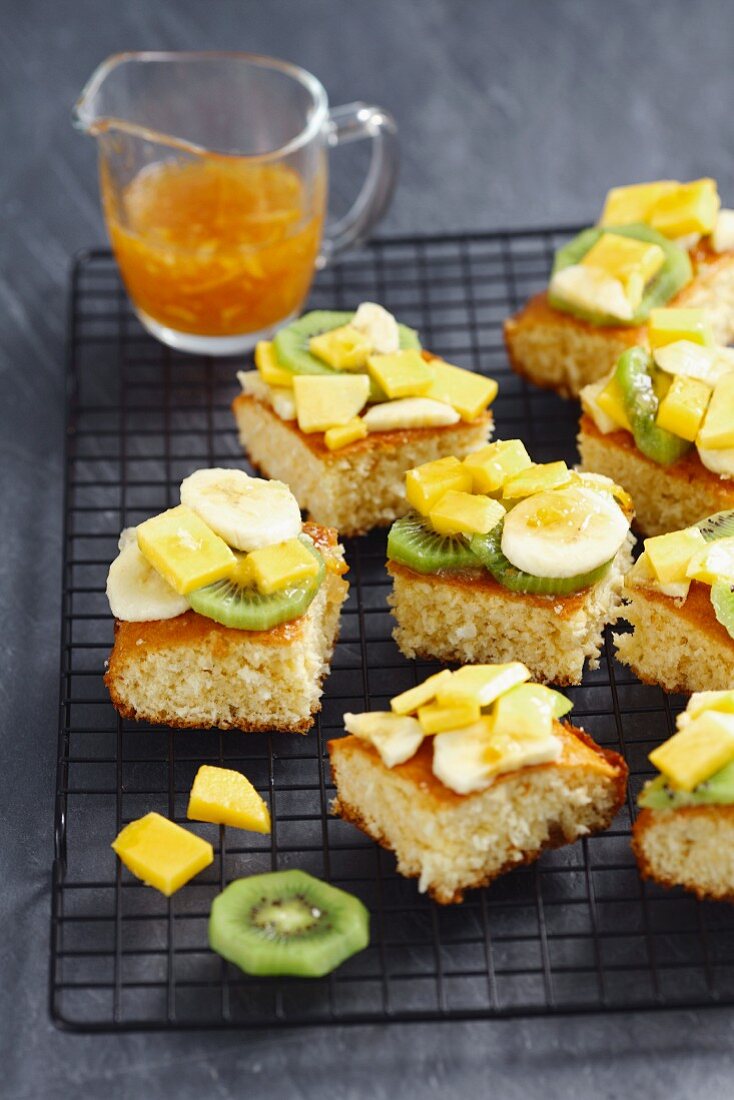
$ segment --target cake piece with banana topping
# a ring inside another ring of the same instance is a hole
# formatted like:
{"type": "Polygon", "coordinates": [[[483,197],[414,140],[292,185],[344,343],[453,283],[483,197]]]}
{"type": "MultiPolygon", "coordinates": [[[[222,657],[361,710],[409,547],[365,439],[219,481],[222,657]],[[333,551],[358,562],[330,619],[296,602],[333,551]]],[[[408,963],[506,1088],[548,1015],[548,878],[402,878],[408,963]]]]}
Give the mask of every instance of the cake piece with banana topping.
{"type": "Polygon", "coordinates": [[[201,469],[181,482],[180,504],[122,533],[119,556],[110,565],[106,592],[115,621],[115,638],[105,679],[113,703],[122,717],[175,727],[214,727],[252,731],[277,730],[304,733],[312,726],[338,632],[341,606],[347,596],[343,551],[333,530],[311,523],[303,524],[297,502],[284,483],[253,478],[238,469],[201,469]]]}
{"type": "Polygon", "coordinates": [[[466,666],[454,672],[444,670],[391,700],[391,711],[344,715],[347,737],[329,741],[329,751],[336,792],[333,811],[396,854],[399,873],[419,879],[419,888],[443,905],[462,901],[466,889],[487,885],[504,872],[537,859],[544,848],[558,847],[609,827],[625,798],[627,769],[620,755],[601,748],[583,731],[563,720],[573,706],[563,694],[530,682],[530,670],[517,660],[503,664],[466,666]]]}
{"type": "Polygon", "coordinates": [[[522,660],[537,679],[562,684],[580,683],[586,658],[596,667],[605,624],[615,622],[620,609],[624,574],[631,564],[631,502],[625,492],[608,478],[571,471],[563,461],[535,465],[520,440],[497,441],[463,459],[449,457],[414,468],[406,476],[406,494],[413,511],[393,524],[387,542],[388,570],[394,580],[390,602],[397,622],[394,637],[405,656],[461,662],[522,660]]]}
{"type": "Polygon", "coordinates": [[[482,446],[491,436],[492,418],[489,408],[497,393],[496,381],[442,360],[421,348],[419,336],[377,303],[364,302],[353,312],[313,311],[279,331],[272,342],[260,342],[255,351],[256,370],[238,373],[243,392],[233,402],[240,440],[251,462],[267,476],[286,479],[301,506],[314,521],[337,528],[345,537],[365,533],[373,527],[386,525],[407,510],[402,479],[409,466],[450,454],[464,455],[482,446]]]}

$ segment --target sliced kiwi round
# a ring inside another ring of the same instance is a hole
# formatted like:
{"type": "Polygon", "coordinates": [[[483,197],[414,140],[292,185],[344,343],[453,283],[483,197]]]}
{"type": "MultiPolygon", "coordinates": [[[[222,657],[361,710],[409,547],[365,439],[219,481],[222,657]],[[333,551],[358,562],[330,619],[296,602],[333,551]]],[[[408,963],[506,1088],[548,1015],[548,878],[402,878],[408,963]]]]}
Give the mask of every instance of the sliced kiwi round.
{"type": "Polygon", "coordinates": [[[329,973],[353,954],[369,945],[369,912],[357,898],[300,870],[294,869],[257,875],[236,880],[214,899],[209,920],[209,944],[214,951],[249,974],[261,976],[287,975],[305,977],[319,977],[329,973]]]}
{"type": "Polygon", "coordinates": [[[734,537],[734,510],[729,510],[716,513],[698,522],[696,525],[707,542],[711,542],[726,537],[734,537]]]}
{"type": "Polygon", "coordinates": [[[659,245],[665,254],[665,262],[646,290],[639,306],[632,318],[624,322],[610,315],[573,306],[549,291],[549,302],[554,308],[572,314],[597,326],[639,325],[646,321],[652,308],[663,306],[692,279],[692,269],[689,254],[652,228],[643,224],[631,224],[626,226],[602,227],[592,227],[581,232],[556,253],[552,270],[552,274],[579,263],[604,232],[608,232],[659,245]]]}
{"type": "Polygon", "coordinates": [[[613,558],[587,573],[561,578],[541,577],[530,574],[515,567],[503,553],[501,547],[502,533],[504,522],[502,521],[486,535],[473,535],[470,541],[471,550],[491,574],[498,583],[515,592],[528,594],[569,595],[589,587],[601,580],[607,573],[612,563],[613,558]]]}
{"type": "Polygon", "coordinates": [[[290,621],[304,615],[319,589],[325,573],[323,558],[310,541],[302,538],[303,543],[318,560],[319,572],[313,577],[298,583],[293,583],[269,595],[261,594],[256,587],[240,585],[235,579],[223,579],[191,592],[188,597],[190,605],[194,611],[225,626],[243,630],[256,631],[268,630],[284,622],[290,621]]]}
{"type": "Polygon", "coordinates": [[[418,513],[410,512],[392,525],[387,540],[387,557],[420,573],[432,573],[481,568],[481,564],[471,550],[468,539],[462,535],[452,536],[443,535],[430,528],[418,513]]]}
{"type": "MultiPolygon", "coordinates": [[[[347,324],[354,318],[354,311],[311,311],[278,331],[273,339],[279,366],[298,374],[338,374],[310,352],[309,343],[311,338],[347,324]]],[[[404,325],[398,325],[401,349],[415,348],[420,350],[421,346],[417,333],[404,325]]]]}
{"type": "Polygon", "coordinates": [[[654,386],[654,369],[652,357],[644,347],[633,347],[623,353],[616,364],[615,376],[621,391],[627,416],[633,431],[635,444],[642,453],[655,462],[664,466],[671,465],[689,451],[693,444],[658,426],[655,421],[659,406],[659,399],[654,386]]]}
{"type": "Polygon", "coordinates": [[[730,580],[718,580],[711,587],[710,599],[717,619],[725,628],[731,637],[734,638],[734,586],[730,580]]]}
{"type": "Polygon", "coordinates": [[[693,805],[720,804],[734,804],[734,763],[730,763],[689,792],[670,786],[662,774],[646,783],[637,801],[641,807],[652,809],[673,809],[693,805]]]}

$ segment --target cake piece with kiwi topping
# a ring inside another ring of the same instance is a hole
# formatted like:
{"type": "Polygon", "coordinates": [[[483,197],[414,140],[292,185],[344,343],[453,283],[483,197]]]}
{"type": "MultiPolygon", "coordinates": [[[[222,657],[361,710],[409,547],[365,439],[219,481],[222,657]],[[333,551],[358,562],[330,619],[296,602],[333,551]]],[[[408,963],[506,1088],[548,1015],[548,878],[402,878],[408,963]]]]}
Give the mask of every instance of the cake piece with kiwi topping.
{"type": "Polygon", "coordinates": [[[580,683],[586,658],[597,666],[605,624],[615,622],[621,605],[624,572],[631,566],[631,501],[609,478],[572,472],[563,461],[535,465],[520,440],[497,441],[463,459],[451,457],[414,468],[406,475],[406,493],[413,510],[391,527],[387,543],[388,569],[394,582],[390,601],[397,624],[393,635],[405,656],[471,663],[522,660],[538,680],[563,684],[580,683]]]}
{"type": "Polygon", "coordinates": [[[493,426],[489,408],[498,390],[494,380],[446,362],[422,349],[417,334],[376,303],[364,302],[353,312],[314,311],[278,331],[272,341],[258,344],[255,354],[256,370],[239,372],[242,393],[233,402],[240,440],[251,462],[266,475],[287,480],[302,509],[316,522],[335,527],[345,536],[363,534],[376,526],[386,526],[407,510],[402,479],[408,467],[446,455],[470,453],[488,442],[493,426]]]}
{"type": "Polygon", "coordinates": [[[336,793],[333,811],[396,854],[400,874],[419,879],[418,887],[443,905],[462,901],[466,889],[487,885],[500,875],[537,858],[545,847],[558,847],[609,827],[625,797],[627,769],[621,757],[596,745],[588,735],[565,720],[573,704],[560,693],[530,681],[530,670],[520,662],[465,666],[452,673],[446,669],[391,700],[391,711],[344,715],[348,736],[328,742],[336,793]]]}
{"type": "Polygon", "coordinates": [[[610,190],[598,225],[583,231],[556,253],[548,289],[532,298],[521,311],[505,323],[505,339],[512,368],[537,384],[554,389],[565,396],[577,396],[583,387],[608,375],[621,355],[631,346],[647,346],[647,330],[651,310],[663,306],[708,308],[717,340],[726,345],[734,335],[734,211],[722,209],[715,180],[701,179],[688,183],[666,180],[610,190]]]}
{"type": "Polygon", "coordinates": [[[626,607],[623,614],[632,627],[632,632],[615,635],[618,659],[629,666],[642,681],[660,685],[668,691],[687,693],[711,689],[728,689],[734,682],[734,511],[725,511],[711,516],[685,529],[646,539],[643,552],[625,579],[626,607]]]}
{"type": "Polygon", "coordinates": [[[113,703],[122,717],[175,727],[214,727],[252,731],[305,732],[312,726],[339,628],[340,608],[347,596],[346,567],[336,532],[312,523],[303,524],[297,503],[285,484],[251,477],[237,469],[204,469],[191,474],[181,484],[181,504],[122,533],[119,554],[110,566],[106,593],[115,619],[115,638],[105,679],[113,703]]]}

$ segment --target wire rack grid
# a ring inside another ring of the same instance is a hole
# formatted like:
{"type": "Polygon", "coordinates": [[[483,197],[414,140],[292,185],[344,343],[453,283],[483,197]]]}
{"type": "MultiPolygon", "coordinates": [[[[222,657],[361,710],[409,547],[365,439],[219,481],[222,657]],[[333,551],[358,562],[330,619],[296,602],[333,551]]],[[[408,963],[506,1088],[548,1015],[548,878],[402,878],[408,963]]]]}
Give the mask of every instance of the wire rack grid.
{"type": "MultiPolygon", "coordinates": [[[[734,911],[727,906],[703,905],[678,891],[664,892],[639,881],[628,841],[635,796],[648,770],[647,751],[670,733],[680,701],[641,684],[614,662],[608,637],[600,668],[571,691],[575,717],[600,743],[623,752],[631,768],[630,799],[609,832],[552,852],[452,907],[437,907],[395,872],[394,858],[329,812],[333,792],[325,743],[343,732],[342,713],[386,706],[388,697],[420,680],[437,666],[403,660],[392,640],[383,531],[347,544],[351,589],[318,723],[309,736],[209,731],[173,731],[118,719],[101,680],[113,636],[104,583],[121,529],[177,502],[179,481],[198,466],[243,463],[230,409],[239,361],[180,356],[146,336],[131,310],[108,251],[80,255],[73,270],[69,322],[69,397],[61,639],[61,697],[52,902],[50,1006],[57,1025],[78,1030],[255,1027],[358,1022],[440,1020],[734,1003],[734,911]],[[207,949],[207,919],[213,897],[234,877],[288,867],[300,867],[358,895],[372,911],[372,944],[325,980],[251,979],[207,949]],[[108,847],[122,825],[152,809],[190,826],[214,843],[215,863],[169,900],[131,878],[108,847]],[[274,827],[270,838],[185,821],[187,793],[202,761],[241,768],[269,802],[274,827]]],[[[552,254],[570,229],[378,240],[318,276],[309,306],[346,309],[363,300],[378,300],[420,331],[424,344],[450,360],[497,377],[501,390],[494,407],[498,437],[522,436],[535,460],[575,459],[576,406],[527,385],[508,369],[502,342],[502,320],[546,282],[552,254]]]]}

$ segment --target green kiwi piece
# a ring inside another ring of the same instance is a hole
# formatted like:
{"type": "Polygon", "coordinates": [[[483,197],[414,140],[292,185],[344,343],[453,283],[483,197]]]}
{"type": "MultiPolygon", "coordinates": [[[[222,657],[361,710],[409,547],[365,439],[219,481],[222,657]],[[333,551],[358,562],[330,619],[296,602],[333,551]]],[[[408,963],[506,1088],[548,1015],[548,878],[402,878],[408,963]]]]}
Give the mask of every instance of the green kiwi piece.
{"type": "Polygon", "coordinates": [[[329,973],[352,955],[369,945],[369,912],[357,898],[300,870],[294,869],[256,875],[235,880],[216,897],[212,905],[208,931],[210,948],[248,974],[260,976],[277,976],[320,977],[329,973]]]}
{"type": "Polygon", "coordinates": [[[552,274],[579,263],[604,232],[609,232],[646,242],[658,244],[665,252],[665,261],[661,269],[648,286],[634,315],[627,321],[602,313],[573,306],[549,291],[548,300],[554,308],[571,314],[598,326],[638,326],[646,321],[652,308],[663,306],[692,279],[692,268],[688,253],[653,229],[643,224],[631,224],[626,226],[604,227],[592,227],[581,232],[556,253],[552,270],[552,274]]]}
{"type": "Polygon", "coordinates": [[[731,637],[734,638],[734,585],[728,580],[718,580],[711,587],[710,597],[716,618],[725,628],[731,637]]]}
{"type": "Polygon", "coordinates": [[[696,525],[707,542],[711,542],[726,537],[734,537],[734,510],[729,510],[716,513],[698,522],[696,525]]]}
{"type": "Polygon", "coordinates": [[[693,444],[658,426],[655,421],[659,406],[659,399],[654,389],[652,355],[643,347],[633,347],[624,352],[617,362],[615,377],[620,387],[628,419],[632,428],[635,444],[642,453],[655,462],[664,466],[671,465],[689,451],[693,444]]]}
{"type": "Polygon", "coordinates": [[[472,552],[465,536],[448,536],[440,534],[427,525],[418,513],[410,512],[392,525],[387,539],[387,552],[388,558],[423,574],[481,568],[481,564],[472,552]]]}
{"type": "Polygon", "coordinates": [[[592,586],[604,577],[612,564],[613,559],[586,573],[562,578],[538,577],[516,568],[503,553],[501,547],[502,532],[504,525],[502,521],[487,534],[471,536],[470,545],[473,552],[498,583],[515,592],[528,594],[569,595],[592,586]]]}
{"type": "Polygon", "coordinates": [[[264,595],[253,586],[243,586],[231,579],[223,579],[191,592],[188,596],[189,602],[194,611],[225,626],[243,630],[256,631],[268,630],[281,623],[293,620],[305,614],[319,589],[325,573],[323,558],[310,541],[302,538],[304,544],[319,561],[319,574],[307,580],[292,584],[272,594],[264,595]]]}
{"type": "Polygon", "coordinates": [[[730,763],[698,786],[689,792],[670,787],[662,774],[646,783],[638,799],[638,803],[642,808],[657,809],[673,809],[694,805],[718,804],[722,805],[734,803],[734,763],[730,763]]]}
{"type": "MultiPolygon", "coordinates": [[[[311,311],[277,332],[273,341],[279,365],[283,368],[298,374],[332,374],[339,373],[326,365],[309,351],[309,340],[313,337],[347,324],[354,318],[354,311],[311,311]]],[[[421,346],[417,333],[404,325],[399,325],[400,345],[402,349],[414,348],[420,350],[421,346]]]]}

